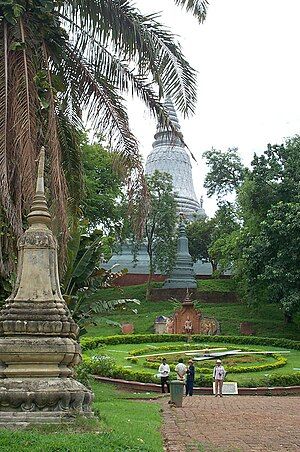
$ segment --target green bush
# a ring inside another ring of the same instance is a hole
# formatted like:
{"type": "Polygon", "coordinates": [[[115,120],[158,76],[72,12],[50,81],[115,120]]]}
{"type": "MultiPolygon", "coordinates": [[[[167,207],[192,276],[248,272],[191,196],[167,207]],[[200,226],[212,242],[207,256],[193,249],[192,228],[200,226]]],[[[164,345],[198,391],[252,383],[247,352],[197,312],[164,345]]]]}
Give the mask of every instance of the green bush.
{"type": "MultiPolygon", "coordinates": [[[[131,335],[123,335],[125,336],[117,335],[113,336],[89,338],[85,337],[81,339],[82,350],[90,350],[104,345],[131,344],[170,342],[183,342],[187,340],[187,336],[183,334],[164,334],[160,335],[154,334],[135,334],[131,335]]],[[[300,350],[300,341],[295,341],[288,339],[269,338],[252,336],[221,336],[217,335],[213,336],[207,335],[192,335],[191,338],[193,342],[226,342],[235,344],[258,345],[268,345],[278,347],[300,350]]],[[[193,344],[189,342],[186,346],[190,346],[193,344]]]]}
{"type": "Polygon", "coordinates": [[[138,363],[138,358],[136,357],[127,357],[126,359],[130,362],[134,364],[138,363]]]}
{"type": "Polygon", "coordinates": [[[86,337],[82,338],[80,342],[83,350],[88,350],[96,348],[100,346],[106,345],[129,344],[129,343],[133,344],[135,343],[137,344],[150,342],[171,342],[186,341],[187,339],[186,335],[182,335],[166,334],[162,335],[150,334],[138,334],[134,335],[126,335],[122,336],[120,335],[101,337],[88,338],[86,337]]]}
{"type": "MultiPolygon", "coordinates": [[[[272,363],[261,364],[257,365],[249,366],[226,366],[226,370],[227,374],[230,373],[243,373],[263,371],[270,370],[283,367],[287,364],[287,359],[279,354],[270,354],[276,361],[272,363]]],[[[196,367],[196,372],[198,371],[204,374],[212,374],[212,367],[196,367]]],[[[142,365],[147,368],[157,369],[160,363],[159,361],[155,362],[146,362],[142,365]]],[[[169,365],[171,370],[175,371],[175,364],[170,363],[169,365]]]]}
{"type": "MultiPolygon", "coordinates": [[[[139,371],[122,367],[116,365],[113,359],[105,355],[101,355],[92,358],[84,357],[83,368],[81,372],[96,374],[103,376],[147,383],[149,382],[158,383],[159,381],[153,372],[139,371]]],[[[186,335],[164,335],[146,334],[144,335],[137,335],[115,336],[88,338],[82,338],[81,343],[83,350],[92,349],[105,345],[153,343],[166,342],[177,342],[186,340],[186,335]]],[[[300,350],[300,342],[286,339],[282,339],[238,336],[213,336],[193,335],[192,340],[198,342],[217,342],[232,343],[250,345],[267,345],[278,347],[300,350]]],[[[239,385],[244,387],[271,386],[289,386],[300,385],[300,373],[296,374],[274,374],[269,376],[252,378],[244,381],[239,385]]],[[[254,366],[237,367],[233,366],[227,368],[228,372],[236,373],[243,372],[252,372],[272,369],[284,366],[287,360],[280,355],[275,354],[276,362],[254,366]]],[[[200,375],[196,377],[195,384],[201,386],[211,386],[212,382],[211,369],[209,369],[210,375],[201,368],[200,375]]],[[[192,342],[182,348],[190,347],[194,347],[192,342]]],[[[167,348],[175,346],[162,346],[167,348]]]]}

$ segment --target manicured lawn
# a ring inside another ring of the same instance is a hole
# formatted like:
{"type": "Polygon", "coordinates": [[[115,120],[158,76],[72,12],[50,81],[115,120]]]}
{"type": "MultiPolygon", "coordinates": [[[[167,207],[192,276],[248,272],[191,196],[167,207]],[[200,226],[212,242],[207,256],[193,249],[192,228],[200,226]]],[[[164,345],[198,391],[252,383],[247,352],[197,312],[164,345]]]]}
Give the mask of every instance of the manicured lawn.
{"type": "Polygon", "coordinates": [[[102,452],[144,452],[159,452],[163,451],[162,439],[160,434],[161,420],[159,404],[142,401],[126,400],[127,397],[132,397],[129,393],[117,391],[112,385],[93,383],[92,388],[95,394],[94,410],[101,420],[81,422],[79,419],[74,426],[41,426],[34,429],[11,432],[12,431],[0,430],[0,452],[102,452]]]}
{"type": "MultiPolygon", "coordinates": [[[[132,344],[107,345],[96,349],[85,351],[85,356],[103,355],[105,354],[113,357],[117,364],[136,371],[146,371],[152,373],[153,375],[157,374],[159,363],[157,364],[157,368],[150,369],[144,366],[145,358],[139,357],[137,364],[126,359],[133,350],[145,349],[144,354],[158,353],[163,356],[163,352],[150,349],[154,347],[173,346],[186,347],[186,343],[180,342],[176,343],[164,342],[160,343],[132,344]],[[145,351],[149,348],[149,352],[145,351]]],[[[300,368],[300,351],[296,350],[289,350],[289,353],[281,355],[287,358],[287,364],[283,367],[270,370],[251,372],[236,373],[230,372],[227,381],[236,381],[239,385],[250,379],[254,379],[268,375],[281,375],[294,372],[294,368],[300,368]]],[[[200,343],[190,344],[192,350],[207,348],[212,348],[227,347],[233,349],[243,349],[246,345],[240,346],[235,344],[215,342],[200,343]]],[[[274,362],[274,358],[264,355],[251,355],[259,357],[257,362],[242,364],[236,364],[241,367],[246,366],[251,366],[274,362]]],[[[247,347],[254,350],[261,351],[288,351],[280,347],[261,345],[255,345],[247,347]]],[[[213,366],[214,360],[195,362],[196,372],[196,377],[202,374],[201,369],[213,366]]],[[[174,359],[179,357],[168,354],[166,356],[169,364],[175,362],[174,359]]],[[[223,363],[226,369],[226,362],[230,365],[231,357],[223,357],[223,363]]],[[[190,357],[180,351],[179,354],[187,361],[190,357]]],[[[175,377],[175,373],[171,378],[175,377]]]]}
{"type": "MultiPolygon", "coordinates": [[[[211,304],[198,302],[197,306],[204,316],[215,317],[221,323],[221,334],[226,335],[240,335],[240,322],[252,322],[254,326],[255,335],[267,337],[283,337],[296,340],[300,340],[300,322],[289,324],[284,323],[282,312],[277,305],[273,304],[263,306],[259,308],[250,307],[243,303],[217,303],[211,304]]],[[[134,298],[141,301],[140,306],[133,305],[132,307],[138,309],[138,314],[134,314],[131,310],[120,309],[103,316],[96,318],[97,325],[93,325],[88,328],[87,336],[114,335],[120,333],[120,328],[105,323],[107,319],[120,323],[134,323],[135,333],[153,333],[154,329],[153,325],[156,317],[160,315],[171,316],[178,305],[173,301],[154,302],[146,301],[145,296],[146,289],[145,285],[120,288],[111,288],[100,290],[93,296],[98,299],[108,300],[124,298],[134,298]]],[[[234,290],[234,282],[230,280],[199,280],[198,283],[202,290],[226,292],[234,290]]]]}

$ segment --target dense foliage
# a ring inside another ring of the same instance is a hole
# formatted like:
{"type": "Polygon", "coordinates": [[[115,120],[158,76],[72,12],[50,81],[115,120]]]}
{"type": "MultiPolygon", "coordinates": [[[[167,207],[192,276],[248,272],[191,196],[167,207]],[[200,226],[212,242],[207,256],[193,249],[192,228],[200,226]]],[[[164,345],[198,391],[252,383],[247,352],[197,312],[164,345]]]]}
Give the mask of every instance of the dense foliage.
{"type": "MultiPolygon", "coordinates": [[[[84,142],[82,146],[83,169],[84,189],[85,194],[81,206],[81,212],[84,219],[88,220],[89,229],[93,229],[101,227],[108,233],[115,233],[120,236],[123,224],[126,217],[125,206],[124,179],[114,167],[114,156],[99,143],[89,144],[84,142]]],[[[123,168],[123,177],[126,173],[126,168],[123,168]]]]}
{"type": "MultiPolygon", "coordinates": [[[[65,263],[66,245],[69,237],[68,224],[70,216],[77,215],[83,193],[81,172],[82,164],[79,143],[83,116],[96,133],[104,133],[112,150],[115,150],[119,165],[128,168],[129,193],[138,186],[144,186],[142,165],[136,140],[130,129],[123,97],[123,93],[134,93],[142,99],[155,117],[169,128],[174,128],[161,101],[162,97],[168,95],[172,97],[178,109],[188,115],[194,111],[196,98],[196,74],[184,57],[180,47],[172,33],[158,22],[158,15],[142,15],[130,0],[0,0],[0,250],[0,274],[7,276],[14,266],[14,239],[22,234],[24,218],[33,199],[36,174],[36,161],[41,145],[46,147],[48,197],[50,201],[55,231],[60,243],[60,264],[65,263]]],[[[184,7],[201,21],[205,19],[207,0],[197,1],[174,0],[176,4],[184,7]]]]}
{"type": "MultiPolygon", "coordinates": [[[[146,177],[147,188],[149,195],[149,206],[145,221],[145,231],[141,241],[146,243],[147,251],[149,258],[149,269],[148,290],[149,292],[152,277],[157,269],[163,274],[168,274],[171,270],[174,264],[176,255],[176,242],[177,232],[176,228],[177,218],[177,206],[173,191],[172,176],[166,173],[162,173],[156,170],[153,174],[146,177]]],[[[140,205],[139,193],[135,197],[137,205],[140,205]]],[[[135,239],[135,246],[138,251],[139,241],[135,239]]]]}
{"type": "Polygon", "coordinates": [[[249,302],[259,304],[276,302],[281,306],[285,319],[289,322],[296,318],[295,314],[300,311],[300,288],[299,284],[300,242],[300,137],[296,136],[286,140],[282,145],[268,145],[267,150],[260,155],[254,155],[250,170],[243,169],[235,150],[233,159],[227,158],[233,155],[233,150],[228,151],[222,159],[220,151],[211,151],[207,161],[210,168],[207,178],[207,184],[210,188],[210,194],[231,193],[233,186],[237,193],[237,198],[234,206],[237,216],[239,227],[226,234],[226,230],[221,240],[216,240],[210,248],[211,252],[215,251],[220,253],[224,264],[228,264],[239,281],[242,295],[249,302]],[[236,185],[227,174],[236,174],[237,168],[239,176],[236,185]],[[221,162],[225,159],[227,163],[224,168],[215,162],[221,162]]]}
{"type": "MultiPolygon", "coordinates": [[[[124,344],[135,344],[167,342],[173,343],[168,347],[165,346],[161,347],[165,352],[168,348],[174,350],[176,342],[184,342],[186,339],[185,335],[170,335],[166,334],[162,335],[146,334],[147,335],[116,336],[88,338],[83,338],[81,343],[84,350],[98,349],[93,357],[85,356],[83,366],[87,372],[110,377],[137,381],[158,383],[156,376],[149,370],[145,370],[133,369],[118,365],[113,361],[101,350],[101,346],[107,345],[124,344]]],[[[185,345],[186,349],[193,348],[193,343],[217,343],[255,345],[264,345],[297,350],[300,350],[300,342],[284,339],[265,338],[238,336],[222,336],[192,335],[192,342],[185,345]]],[[[263,376],[254,376],[247,379],[243,379],[239,384],[241,386],[268,386],[275,385],[280,386],[299,385],[300,381],[300,376],[296,373],[284,372],[280,374],[273,373],[263,376]]],[[[286,365],[286,358],[275,354],[276,361],[265,364],[259,364],[255,366],[242,366],[240,371],[234,368],[230,371],[240,374],[241,372],[253,374],[260,371],[276,369],[280,368],[286,365]]],[[[211,386],[212,379],[211,372],[202,371],[203,362],[197,373],[195,382],[197,386],[211,386]]],[[[147,347],[147,352],[156,351],[159,353],[160,347],[147,347]]],[[[130,356],[135,353],[146,352],[145,348],[131,351],[130,356]]],[[[178,349],[183,349],[179,344],[178,349]]]]}
{"type": "Polygon", "coordinates": [[[212,266],[212,271],[214,276],[221,273],[231,266],[231,256],[228,256],[227,247],[228,241],[230,236],[234,237],[239,233],[240,227],[234,206],[230,203],[222,202],[224,203],[219,203],[219,207],[213,218],[201,218],[192,222],[187,225],[187,234],[189,241],[189,250],[194,262],[198,259],[210,262],[212,266]]]}

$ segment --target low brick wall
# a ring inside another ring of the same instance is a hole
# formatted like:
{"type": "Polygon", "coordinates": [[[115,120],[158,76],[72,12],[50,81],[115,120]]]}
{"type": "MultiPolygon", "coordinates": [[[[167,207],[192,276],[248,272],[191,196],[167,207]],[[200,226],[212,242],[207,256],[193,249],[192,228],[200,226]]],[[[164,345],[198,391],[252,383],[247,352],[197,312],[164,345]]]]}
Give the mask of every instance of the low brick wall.
{"type": "MultiPolygon", "coordinates": [[[[125,287],[123,286],[138,285],[144,284],[146,283],[148,279],[148,275],[146,274],[138,274],[128,273],[122,276],[121,276],[114,281],[113,285],[118,286],[125,287]]],[[[152,280],[156,282],[163,282],[168,277],[165,275],[158,274],[153,276],[152,280]]],[[[196,275],[196,279],[203,280],[213,279],[211,275],[196,275]]],[[[220,279],[230,279],[230,275],[222,275],[217,278],[220,279]]]]}
{"type": "MultiPolygon", "coordinates": [[[[123,287],[128,286],[145,284],[148,280],[148,275],[144,274],[138,274],[128,273],[116,279],[113,283],[114,286],[118,286],[123,287]]],[[[166,275],[154,275],[152,279],[155,282],[162,282],[166,279],[166,275]]]]}
{"type": "MultiPolygon", "coordinates": [[[[189,289],[190,298],[193,300],[200,300],[205,303],[239,303],[239,298],[235,292],[206,292],[200,291],[196,289],[189,289]]],[[[150,299],[152,301],[163,301],[171,299],[176,299],[182,301],[186,298],[186,289],[173,289],[155,288],[151,290],[150,299]]]]}
{"type": "MultiPolygon", "coordinates": [[[[144,383],[133,381],[128,381],[120,379],[116,379],[105,377],[98,376],[94,376],[94,379],[101,382],[115,384],[119,388],[131,392],[160,392],[161,388],[160,384],[148,383],[144,383]]],[[[238,388],[239,395],[267,395],[265,396],[274,395],[300,395],[300,386],[291,386],[287,387],[269,387],[247,388],[238,388]]],[[[212,395],[213,393],[212,388],[206,387],[194,387],[194,394],[199,395],[212,395]]]]}

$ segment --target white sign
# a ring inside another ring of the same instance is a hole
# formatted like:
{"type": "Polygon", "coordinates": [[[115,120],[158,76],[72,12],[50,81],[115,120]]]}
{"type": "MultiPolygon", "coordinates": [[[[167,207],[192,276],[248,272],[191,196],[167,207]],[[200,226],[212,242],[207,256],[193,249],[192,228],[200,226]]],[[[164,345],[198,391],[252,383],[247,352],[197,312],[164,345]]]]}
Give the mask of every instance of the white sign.
{"type": "MultiPolygon", "coordinates": [[[[237,395],[238,393],[238,387],[236,382],[225,382],[223,383],[222,394],[225,395],[237,395]]],[[[215,394],[215,386],[213,383],[213,394],[215,394]]]]}

